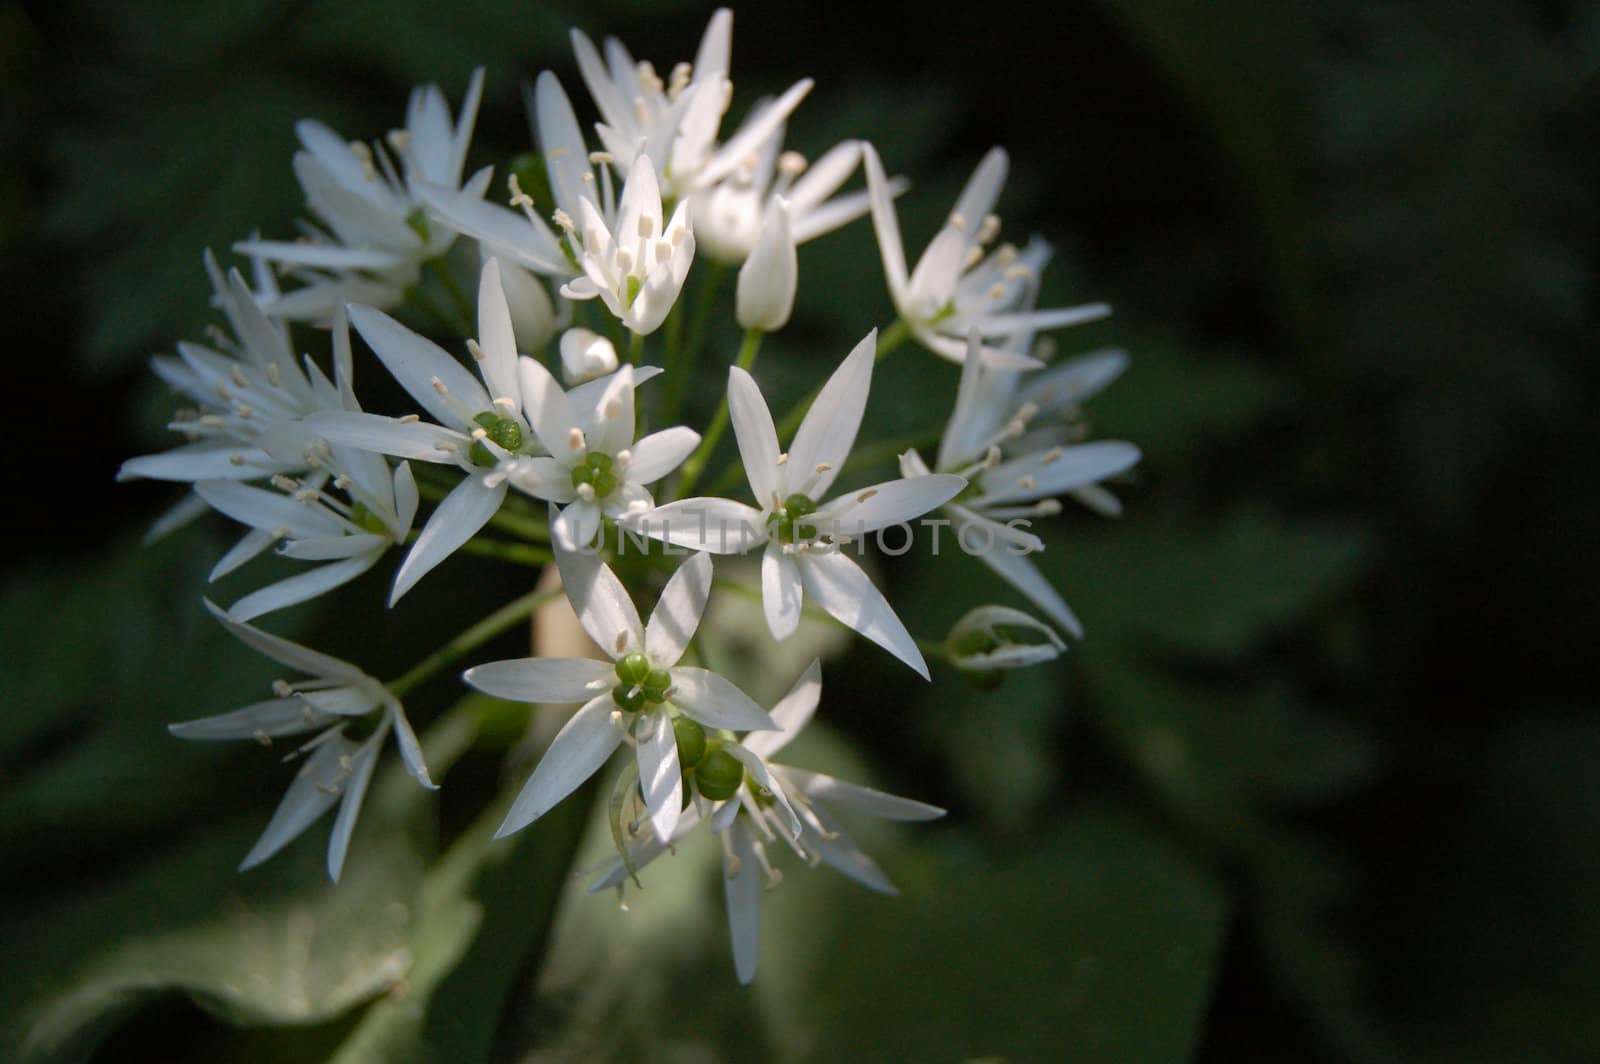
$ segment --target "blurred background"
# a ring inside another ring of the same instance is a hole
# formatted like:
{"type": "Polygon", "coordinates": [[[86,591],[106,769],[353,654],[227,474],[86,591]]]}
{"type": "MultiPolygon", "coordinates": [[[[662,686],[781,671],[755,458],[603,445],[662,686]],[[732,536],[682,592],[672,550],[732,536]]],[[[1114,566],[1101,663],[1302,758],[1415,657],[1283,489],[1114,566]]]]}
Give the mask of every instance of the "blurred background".
{"type": "MultiPolygon", "coordinates": [[[[290,168],[294,119],[313,115],[355,138],[399,126],[410,85],[436,80],[456,104],[474,65],[490,75],[469,169],[529,148],[519,83],[549,66],[582,98],[565,28],[616,35],[662,70],[692,55],[711,5],[682,2],[147,3],[65,0],[0,8],[0,330],[14,370],[12,453],[43,463],[9,505],[0,640],[0,956],[0,1057],[67,1061],[451,1060],[1591,1060],[1600,1058],[1600,717],[1595,713],[1600,590],[1595,266],[1600,10],[1594,4],[1108,0],[1037,8],[1016,2],[753,6],[737,11],[732,59],[737,109],[808,74],[819,82],[790,125],[791,142],[812,157],[842,137],[869,138],[914,187],[900,204],[909,248],[921,248],[984,149],[1002,143],[1013,159],[1000,210],[1011,240],[1039,231],[1057,246],[1043,303],[1112,302],[1113,319],[1058,337],[1062,353],[1113,343],[1131,351],[1134,367],[1087,411],[1097,434],[1135,440],[1146,452],[1121,520],[1070,511],[1051,526],[1046,566],[1090,631],[1062,660],[980,692],[946,671],[926,688],[864,643],[830,666],[819,731],[792,760],[949,807],[947,820],[912,831],[858,831],[903,893],[888,900],[796,863],[765,901],[762,972],[751,990],[734,984],[713,851],[654,867],[627,912],[581,893],[571,874],[608,845],[578,801],[513,840],[487,846],[481,810],[526,771],[513,746],[521,719],[487,703],[429,733],[439,797],[380,773],[337,891],[320,874],[325,825],[248,876],[233,872],[287,782],[275,753],[169,739],[161,725],[253,702],[273,674],[204,616],[205,574],[236,531],[214,518],[150,547],[140,537],[178,490],[112,481],[124,457],[165,447],[170,397],[146,364],[213,323],[200,256],[253,232],[286,237],[302,205],[290,168]]],[[[393,612],[381,610],[387,572],[268,625],[388,676],[525,585],[527,574],[457,558],[393,612]]],[[[764,381],[798,397],[890,310],[867,224],[803,248],[797,321],[763,358],[764,381]]],[[[932,639],[971,604],[1013,600],[966,559],[907,556],[881,565],[893,602],[932,639]]],[[[909,350],[883,366],[862,440],[899,434],[948,410],[956,370],[909,350]]],[[[448,677],[407,701],[421,728],[462,694],[448,677]]],[[[720,628],[755,688],[788,680],[762,672],[734,617],[720,628]]],[[[710,364],[695,394],[716,396],[723,370],[710,364]]],[[[518,654],[515,634],[481,656],[518,654]]]]}

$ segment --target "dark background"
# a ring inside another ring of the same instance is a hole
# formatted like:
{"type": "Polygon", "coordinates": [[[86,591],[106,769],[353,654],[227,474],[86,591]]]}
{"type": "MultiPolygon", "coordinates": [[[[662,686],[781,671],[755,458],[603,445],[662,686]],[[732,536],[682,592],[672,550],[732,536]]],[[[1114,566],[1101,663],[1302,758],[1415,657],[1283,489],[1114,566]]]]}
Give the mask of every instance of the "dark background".
{"type": "MultiPolygon", "coordinates": [[[[314,4],[67,3],[1,8],[0,327],[10,360],[14,468],[1,605],[0,852],[6,853],[0,944],[9,972],[0,1033],[40,1059],[542,1059],[582,1053],[669,1058],[1380,1060],[1591,1060],[1599,1053],[1600,722],[1595,715],[1597,596],[1595,205],[1600,17],[1592,4],[1130,1],[1058,5],[1043,20],[1016,3],[765,6],[738,10],[732,56],[738,108],[807,74],[819,81],[789,130],[810,157],[845,135],[870,139],[915,188],[900,204],[910,250],[920,249],[982,151],[998,142],[1013,158],[1001,212],[1013,240],[1038,230],[1057,246],[1046,302],[1111,301],[1115,318],[1060,338],[1064,353],[1110,342],[1129,348],[1135,367],[1089,410],[1098,432],[1135,440],[1147,454],[1119,522],[1069,512],[1049,537],[1051,571],[1091,632],[1061,663],[978,693],[945,672],[926,690],[860,647],[832,668],[815,762],[951,808],[939,826],[867,836],[903,895],[883,902],[795,865],[769,904],[758,988],[734,987],[714,873],[644,892],[624,917],[605,899],[555,901],[566,883],[579,812],[491,852],[469,826],[494,791],[504,742],[489,710],[436,806],[396,786],[374,792],[338,893],[319,879],[320,841],[304,840],[259,873],[231,872],[284,785],[275,757],[169,740],[159,725],[251,701],[271,671],[227,643],[195,601],[230,532],[219,519],[146,549],[138,537],[176,492],[112,479],[123,458],[164,446],[171,402],[145,364],[209,323],[200,254],[251,233],[288,236],[300,202],[289,166],[298,116],[367,138],[398,124],[409,85],[437,80],[455,103],[474,64],[491,76],[469,166],[500,162],[529,145],[517,84],[547,65],[582,99],[564,27],[617,35],[663,70],[691,55],[710,8],[686,3],[314,4]]],[[[458,559],[414,610],[381,614],[382,578],[274,626],[389,675],[521,586],[524,576],[458,559]]],[[[762,363],[772,385],[800,394],[889,311],[868,225],[804,248],[797,320],[762,363]]],[[[943,417],[955,371],[908,351],[880,371],[863,440],[943,417]]],[[[969,572],[910,557],[884,567],[893,600],[925,636],[996,591],[969,572]]],[[[444,681],[410,704],[421,725],[456,696],[444,681]]]]}

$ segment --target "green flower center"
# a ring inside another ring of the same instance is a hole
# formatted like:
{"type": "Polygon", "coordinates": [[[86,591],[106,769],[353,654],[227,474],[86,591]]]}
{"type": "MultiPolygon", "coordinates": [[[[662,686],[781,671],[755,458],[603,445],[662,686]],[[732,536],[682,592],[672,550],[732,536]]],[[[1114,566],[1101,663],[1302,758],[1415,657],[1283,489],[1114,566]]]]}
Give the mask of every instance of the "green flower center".
{"type": "Polygon", "coordinates": [[[810,497],[796,493],[784,500],[782,506],[773,512],[768,520],[769,533],[781,543],[808,542],[817,539],[818,533],[816,526],[802,520],[816,511],[816,505],[810,497]]]}
{"type": "MultiPolygon", "coordinates": [[[[487,438],[506,451],[516,453],[522,448],[524,441],[522,429],[516,421],[492,411],[484,411],[474,417],[473,422],[485,430],[487,438]]],[[[486,468],[494,467],[498,460],[494,453],[480,441],[475,441],[470,449],[469,456],[474,464],[486,468]]]]}
{"type": "Polygon", "coordinates": [[[614,469],[614,460],[610,455],[592,452],[585,457],[584,461],[572,469],[571,478],[574,489],[586,484],[593,488],[595,498],[602,499],[610,496],[623,482],[614,469]]]}
{"type": "Polygon", "coordinates": [[[616,663],[615,670],[619,683],[613,688],[613,701],[620,708],[631,713],[665,702],[667,690],[671,687],[671,677],[665,670],[652,668],[643,654],[634,652],[626,655],[616,663]]]}

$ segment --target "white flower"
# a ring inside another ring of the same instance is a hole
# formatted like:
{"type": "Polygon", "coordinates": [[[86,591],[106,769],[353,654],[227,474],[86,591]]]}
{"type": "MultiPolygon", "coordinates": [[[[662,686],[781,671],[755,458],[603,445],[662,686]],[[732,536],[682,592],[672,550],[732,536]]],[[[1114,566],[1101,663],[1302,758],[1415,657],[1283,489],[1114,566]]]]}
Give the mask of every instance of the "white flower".
{"type": "MultiPolygon", "coordinates": [[[[967,334],[974,328],[986,339],[1006,337],[1018,332],[1065,327],[1105,317],[1111,309],[1102,303],[1046,310],[1018,309],[1037,292],[1037,271],[1010,245],[1003,245],[985,257],[983,247],[999,232],[999,218],[991,213],[1007,171],[1007,155],[996,147],[985,156],[965,187],[949,217],[909,274],[892,198],[894,192],[874,148],[862,146],[874,223],[892,301],[920,343],[942,357],[958,363],[967,357],[967,334]]],[[[1014,369],[1036,367],[1041,363],[1026,354],[983,345],[982,353],[994,366],[1014,369]]]]}
{"type": "MultiPolygon", "coordinates": [[[[409,102],[405,128],[390,133],[386,145],[348,142],[320,122],[303,120],[295,127],[303,149],[295,155],[294,168],[310,209],[327,228],[326,232],[314,230],[301,242],[249,240],[236,245],[236,250],[296,269],[305,286],[282,296],[267,309],[276,317],[327,322],[340,302],[357,301],[383,306],[394,305],[417,279],[421,263],[446,251],[456,234],[430,226],[418,192],[424,184],[456,189],[462,186],[461,176],[482,92],[483,69],[472,74],[459,120],[453,124],[443,92],[434,85],[414,89],[409,102]]],[[[469,197],[482,198],[493,173],[485,168],[467,182],[464,191],[469,197]]]]}
{"type": "Polygon", "coordinates": [[[337,883],[359,809],[385,738],[393,731],[407,770],[424,788],[435,789],[424,763],[421,747],[399,701],[377,680],[349,664],[229,618],[208,600],[206,606],[235,637],[259,652],[308,676],[294,683],[276,681],[273,698],[221,715],[170,725],[171,734],[187,739],[251,739],[268,746],[276,738],[324,729],[318,736],[297,749],[296,754],[308,755],[263,834],[240,865],[241,872],[266,860],[304,831],[337,802],[339,806],[329,846],[326,863],[330,879],[337,883]],[[349,723],[375,712],[380,714],[370,734],[359,742],[344,736],[349,723]]]}
{"type": "Polygon", "coordinates": [[[927,667],[916,644],[881,593],[839,546],[839,541],[912,519],[942,504],[967,486],[960,476],[934,475],[887,482],[819,502],[848,457],[863,415],[875,359],[876,332],[869,333],[836,370],[810,407],[787,454],[780,453],[772,417],[752,376],[738,367],[730,368],[728,395],[731,418],[756,508],[718,497],[678,500],[631,519],[628,524],[649,536],[693,549],[738,554],[763,544],[762,576],[764,611],[774,638],[784,639],[798,627],[803,597],[807,595],[833,617],[891,652],[927,679],[927,667]]]}
{"type": "Polygon", "coordinates": [[[1023,668],[1052,660],[1065,651],[1066,645],[1052,628],[1020,610],[1000,605],[984,605],[968,611],[951,628],[946,641],[952,664],[963,670],[982,673],[1002,669],[1023,668]]]}
{"type": "Polygon", "coordinates": [[[267,318],[236,269],[225,276],[209,251],[205,259],[217,302],[231,325],[232,337],[217,331],[217,347],[179,342],[178,357],[152,358],[152,368],[165,383],[191,400],[195,407],[168,426],[188,439],[189,443],[160,454],[128,458],[119,470],[118,480],[145,478],[182,482],[222,479],[247,480],[304,469],[300,464],[276,460],[259,445],[264,431],[284,421],[294,421],[319,408],[319,398],[294,355],[285,328],[267,318]]]}
{"type": "Polygon", "coordinates": [[[569,388],[616,371],[619,365],[619,360],[613,344],[606,338],[585,328],[572,328],[563,333],[559,345],[563,380],[569,388]]]}
{"type": "Polygon", "coordinates": [[[641,792],[659,837],[671,838],[682,808],[683,788],[674,721],[680,714],[709,728],[744,731],[777,727],[768,714],[730,682],[709,670],[679,664],[698,625],[711,587],[712,565],[709,555],[695,554],[678,569],[663,591],[647,625],[642,625],[635,606],[615,574],[594,555],[566,550],[557,544],[556,556],[564,587],[583,627],[613,662],[574,658],[530,658],[489,663],[467,670],[465,681],[494,696],[533,703],[585,703],[560,731],[514,803],[496,837],[513,833],[546,813],[593,774],[625,739],[636,748],[641,792]]]}
{"type": "MultiPolygon", "coordinates": [[[[945,431],[937,461],[938,469],[971,478],[969,493],[945,504],[960,543],[1070,633],[1082,637],[1082,624],[1026,555],[1044,549],[1043,541],[1026,529],[1031,518],[1060,512],[1055,496],[1092,487],[1135,466],[1141,457],[1138,447],[1123,441],[1102,441],[1073,445],[1052,445],[1005,460],[1001,447],[1024,436],[1041,408],[1031,400],[1013,400],[1020,376],[1012,371],[992,368],[978,354],[981,341],[975,328],[969,337],[970,353],[964,364],[955,408],[945,431]]],[[[1084,385],[1105,379],[1113,356],[1097,355],[1093,363],[1068,363],[1040,374],[1042,394],[1082,394],[1084,385]]],[[[929,467],[914,449],[901,456],[901,472],[909,478],[927,476],[929,467]]]]}
{"type": "Polygon", "coordinates": [[[716,142],[722,115],[728,108],[733,87],[728,79],[731,44],[732,12],[719,8],[709,22],[693,65],[678,64],[665,84],[648,62],[636,62],[623,44],[614,38],[605,40],[605,60],[583,32],[573,29],[572,40],[580,71],[602,118],[595,131],[620,172],[630,173],[638,157],[649,157],[668,197],[679,202],[725,178],[771,140],[813,85],[809,78],[796,83],[770,104],[756,108],[736,133],[720,146],[716,142]]]}
{"type": "Polygon", "coordinates": [[[768,214],[754,247],[739,272],[736,294],[736,319],[742,328],[771,332],[781,329],[787,324],[793,307],[798,280],[798,266],[795,241],[791,231],[787,205],[780,197],[768,214]]]}
{"type": "Polygon", "coordinates": [[[761,892],[782,879],[768,857],[767,846],[780,840],[806,861],[824,863],[873,891],[892,895],[897,892],[879,866],[851,840],[826,806],[830,804],[883,819],[922,822],[945,815],[939,807],[838,780],[833,777],[768,761],[812,720],[820,695],[820,665],[814,661],[787,695],[771,711],[778,730],[753,732],[740,743],[723,746],[746,770],[735,796],[716,805],[698,804],[685,812],[672,836],[636,837],[589,888],[590,892],[622,886],[628,876],[676,844],[704,818],[720,836],[724,849],[725,897],[736,971],[741,984],[754,979],[759,951],[759,912],[761,892]]]}
{"type": "Polygon", "coordinates": [[[664,223],[662,203],[655,170],[647,157],[640,156],[629,170],[614,220],[607,218],[588,196],[579,199],[579,216],[567,231],[567,237],[583,275],[562,286],[561,294],[576,301],[598,297],[628,330],[644,336],[660,326],[677,298],[692,262],[695,248],[687,201],[679,203],[670,220],[664,223]]]}

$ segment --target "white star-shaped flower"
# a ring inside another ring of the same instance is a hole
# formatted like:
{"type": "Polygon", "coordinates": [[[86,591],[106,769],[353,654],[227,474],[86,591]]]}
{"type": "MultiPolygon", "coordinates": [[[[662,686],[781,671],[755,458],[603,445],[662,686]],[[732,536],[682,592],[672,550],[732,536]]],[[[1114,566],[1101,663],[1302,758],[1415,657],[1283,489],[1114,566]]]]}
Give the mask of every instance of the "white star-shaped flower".
{"type": "Polygon", "coordinates": [[[240,865],[241,872],[270,858],[337,803],[339,807],[328,849],[327,868],[330,879],[337,883],[358,812],[386,737],[393,731],[407,770],[425,788],[436,789],[428,775],[420,745],[399,701],[382,683],[348,663],[236,621],[207,600],[206,607],[237,639],[273,660],[307,674],[307,678],[291,683],[280,680],[274,684],[274,697],[228,713],[168,726],[173,735],[188,739],[251,739],[268,746],[273,739],[320,729],[322,733],[295,751],[307,756],[266,829],[240,865]],[[349,723],[375,712],[380,714],[370,734],[358,742],[345,736],[349,723]]]}
{"type": "Polygon", "coordinates": [[[674,835],[634,837],[624,854],[607,865],[589,892],[622,886],[628,877],[682,840],[704,818],[723,842],[725,897],[736,972],[741,984],[753,981],[759,950],[760,895],[782,878],[768,857],[767,846],[779,840],[811,864],[819,861],[872,890],[891,895],[897,891],[879,866],[852,841],[827,808],[829,804],[882,819],[925,822],[945,815],[942,808],[839,780],[832,776],[770,762],[812,719],[820,697],[820,665],[814,661],[787,695],[771,711],[778,730],[753,732],[740,743],[723,746],[745,769],[736,793],[719,804],[696,803],[679,819],[674,835]]]}
{"type": "MultiPolygon", "coordinates": [[[[419,191],[423,184],[462,189],[462,172],[482,93],[483,69],[472,74],[459,119],[453,123],[443,91],[432,85],[414,89],[409,102],[405,127],[390,134],[386,145],[347,141],[319,121],[303,120],[295,127],[303,149],[295,155],[294,168],[310,209],[328,229],[314,230],[301,242],[249,240],[236,245],[236,250],[294,269],[306,285],[282,296],[267,308],[275,317],[326,322],[346,300],[388,306],[399,303],[406,287],[416,282],[421,263],[445,252],[456,236],[451,230],[430,226],[419,191]]],[[[487,167],[467,181],[463,190],[469,197],[481,199],[493,174],[487,167]]]]}
{"type": "MultiPolygon", "coordinates": [[[[951,214],[909,274],[893,200],[894,190],[872,145],[862,146],[873,220],[891,297],[897,311],[921,344],[950,361],[960,362],[967,357],[967,335],[974,327],[985,340],[1005,337],[1021,331],[1060,328],[1106,317],[1111,309],[1103,303],[1045,310],[1022,309],[1037,288],[1037,272],[1015,247],[1005,244],[985,256],[983,249],[999,231],[999,219],[991,213],[1006,175],[1008,160],[1005,151],[995,147],[985,156],[965,187],[951,214]]],[[[1038,367],[1041,363],[1025,353],[984,345],[981,352],[994,366],[1014,369],[1038,367]]]]}
{"type": "Polygon", "coordinates": [[[787,453],[781,453],[771,414],[753,378],[741,368],[731,367],[727,400],[746,475],[758,505],[753,507],[723,498],[693,498],[676,501],[629,519],[629,526],[657,539],[698,550],[735,555],[763,545],[762,573],[763,603],[773,637],[783,640],[797,628],[805,595],[838,620],[891,652],[927,679],[928,670],[917,645],[882,594],[839,544],[889,525],[908,521],[945,502],[967,487],[962,477],[938,474],[886,482],[819,502],[849,455],[862,420],[875,359],[876,331],[868,334],[835,371],[810,407],[787,453]]]}
{"type": "Polygon", "coordinates": [[[707,669],[680,665],[704,609],[712,581],[712,558],[700,552],[680,566],[663,591],[647,625],[642,624],[634,604],[616,575],[595,556],[557,546],[556,556],[565,591],[586,631],[613,660],[609,662],[578,658],[532,658],[495,662],[468,669],[465,681],[494,696],[533,703],[585,703],[557,735],[510,810],[496,836],[513,833],[542,816],[596,772],[623,740],[636,747],[640,791],[659,837],[671,839],[683,804],[683,781],[674,722],[681,715],[707,728],[746,731],[778,727],[763,709],[730,682],[707,669]]]}
{"type": "MultiPolygon", "coordinates": [[[[1007,459],[1002,449],[1023,437],[1042,408],[1033,400],[1016,398],[1019,388],[1025,395],[1034,388],[1022,374],[989,366],[978,354],[981,340],[975,328],[969,338],[969,355],[964,362],[956,405],[941,441],[937,468],[970,478],[969,492],[945,504],[956,534],[966,548],[1071,634],[1082,637],[1083,625],[1027,555],[1044,549],[1043,540],[1025,529],[1029,519],[1060,512],[1055,496],[1082,491],[1132,468],[1142,457],[1136,445],[1123,441],[1098,441],[1071,445],[1051,444],[1007,459]]],[[[1052,396],[1058,410],[1115,375],[1121,352],[1097,354],[1089,361],[1067,363],[1035,375],[1041,395],[1052,396]]],[[[918,453],[914,449],[901,456],[902,475],[913,478],[925,476],[931,471],[918,453]]]]}

